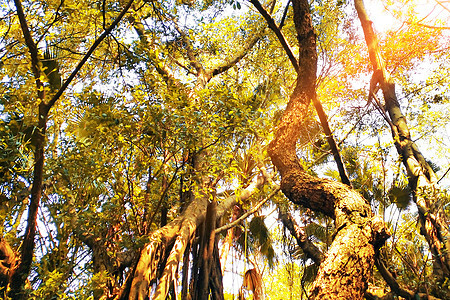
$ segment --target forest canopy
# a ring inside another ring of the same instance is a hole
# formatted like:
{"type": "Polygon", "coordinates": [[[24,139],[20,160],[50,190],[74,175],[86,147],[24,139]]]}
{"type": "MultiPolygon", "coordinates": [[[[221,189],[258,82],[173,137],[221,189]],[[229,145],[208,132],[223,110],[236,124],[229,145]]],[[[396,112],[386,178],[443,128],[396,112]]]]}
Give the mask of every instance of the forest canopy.
{"type": "Polygon", "coordinates": [[[0,23],[0,294],[4,299],[294,299],[450,299],[450,81],[450,5],[444,0],[339,0],[227,1],[74,0],[1,1],[0,23]]]}

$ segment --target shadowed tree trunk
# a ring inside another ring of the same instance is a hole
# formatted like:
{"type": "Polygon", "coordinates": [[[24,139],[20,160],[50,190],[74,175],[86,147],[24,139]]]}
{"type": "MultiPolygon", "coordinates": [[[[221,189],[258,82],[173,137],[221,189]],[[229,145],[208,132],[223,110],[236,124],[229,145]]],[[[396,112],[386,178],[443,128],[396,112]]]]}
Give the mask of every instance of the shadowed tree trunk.
{"type": "Polygon", "coordinates": [[[216,203],[217,202],[213,201],[208,204],[206,214],[205,221],[202,227],[203,231],[201,235],[199,253],[199,262],[198,273],[196,277],[197,279],[196,287],[193,299],[198,299],[199,300],[208,298],[209,290],[210,273],[212,265],[214,262],[213,257],[213,253],[215,242],[215,236],[216,212],[216,203]]]}
{"type": "Polygon", "coordinates": [[[312,24],[308,1],[304,0],[293,0],[294,20],[300,50],[298,62],[298,75],[296,85],[276,131],[275,137],[269,146],[269,155],[282,177],[281,188],[285,195],[293,202],[323,213],[334,218],[337,230],[335,237],[320,267],[318,275],[314,283],[311,298],[320,299],[362,299],[364,294],[374,261],[375,248],[383,243],[388,236],[383,221],[377,217],[373,217],[369,203],[359,194],[344,184],[311,176],[304,171],[296,154],[296,146],[299,132],[306,114],[308,106],[316,97],[316,76],[317,66],[316,37],[312,24]]]}
{"type": "Polygon", "coordinates": [[[394,143],[408,174],[410,187],[413,192],[413,198],[418,208],[420,224],[420,231],[428,242],[433,259],[434,274],[443,282],[450,277],[450,234],[448,225],[446,221],[435,173],[423,156],[416,144],[412,141],[406,119],[401,110],[395,91],[395,84],[386,69],[378,44],[378,38],[372,27],[372,23],[367,14],[362,0],[355,0],[355,5],[364,33],[374,74],[370,86],[369,99],[374,101],[376,105],[380,107],[382,111],[386,110],[389,114],[384,116],[391,128],[394,143]],[[375,95],[378,88],[382,90],[385,103],[384,109],[375,95]]]}

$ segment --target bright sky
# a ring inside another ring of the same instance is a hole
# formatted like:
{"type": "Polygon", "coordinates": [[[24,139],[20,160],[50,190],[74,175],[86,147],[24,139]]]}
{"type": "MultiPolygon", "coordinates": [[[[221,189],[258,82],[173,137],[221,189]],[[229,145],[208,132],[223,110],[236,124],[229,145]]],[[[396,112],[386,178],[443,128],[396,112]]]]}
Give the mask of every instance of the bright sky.
{"type": "Polygon", "coordinates": [[[408,13],[416,16],[415,21],[426,26],[440,26],[450,28],[450,0],[366,0],[365,2],[369,15],[374,22],[374,26],[380,31],[384,31],[388,29],[395,29],[395,27],[400,27],[404,21],[406,21],[408,13]],[[399,20],[393,17],[395,12],[402,12],[403,18],[399,20]]]}

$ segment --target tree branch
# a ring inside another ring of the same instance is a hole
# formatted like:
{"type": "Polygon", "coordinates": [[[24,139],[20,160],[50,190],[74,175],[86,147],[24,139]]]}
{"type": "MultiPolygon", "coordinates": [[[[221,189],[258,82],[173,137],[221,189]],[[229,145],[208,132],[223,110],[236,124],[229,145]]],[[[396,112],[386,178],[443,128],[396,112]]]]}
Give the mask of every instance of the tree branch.
{"type": "MultiPolygon", "coordinates": [[[[410,187],[413,191],[413,198],[418,208],[420,224],[421,228],[420,232],[426,239],[435,260],[433,265],[435,275],[439,277],[443,280],[450,277],[450,231],[446,222],[445,213],[439,204],[439,191],[436,183],[437,179],[436,175],[428,163],[423,156],[416,144],[412,141],[406,119],[401,110],[400,105],[395,92],[395,84],[387,72],[383,58],[382,58],[377,36],[373,29],[372,24],[367,14],[362,0],[354,0],[355,5],[362,27],[368,49],[370,61],[372,65],[374,73],[371,81],[369,99],[373,98],[377,100],[373,93],[378,83],[382,90],[385,102],[383,109],[387,111],[389,115],[391,129],[395,145],[398,153],[401,157],[408,174],[410,187]]],[[[378,102],[377,106],[382,106],[378,102]]]]}
{"type": "Polygon", "coordinates": [[[196,59],[194,54],[193,47],[191,42],[184,31],[180,29],[175,19],[173,17],[172,21],[175,27],[175,28],[180,35],[183,41],[186,45],[185,49],[190,63],[193,68],[197,71],[197,74],[200,74],[204,69],[200,62],[196,59]]]}
{"type": "Polygon", "coordinates": [[[36,85],[38,96],[38,124],[34,134],[34,164],[33,177],[30,200],[28,208],[27,224],[21,250],[21,261],[11,276],[10,288],[8,296],[14,299],[23,299],[25,296],[23,287],[30,272],[34,251],[35,244],[34,240],[35,236],[37,222],[37,218],[42,192],[46,130],[49,111],[59,98],[81,68],[96,48],[118,23],[123,16],[130,7],[133,0],[130,1],[115,21],[94,43],[66,81],[48,103],[45,103],[45,93],[44,84],[42,80],[42,64],[40,60],[37,46],[33,39],[29,30],[21,2],[18,0],[14,0],[23,35],[31,56],[31,67],[36,81],[36,85]]]}
{"type": "Polygon", "coordinates": [[[341,180],[341,182],[351,187],[353,187],[349,178],[340,154],[340,151],[329,126],[327,116],[323,109],[323,107],[319,99],[318,99],[316,95],[313,99],[313,104],[319,117],[320,122],[325,134],[327,141],[330,146],[331,151],[335,160],[341,180]]]}
{"type": "MultiPolygon", "coordinates": [[[[134,0],[130,0],[125,6],[118,16],[104,32],[97,38],[81,60],[58,91],[47,104],[48,111],[55,103],[63,93],[90,57],[95,50],[100,44],[111,32],[119,23],[130,8],[134,0]]],[[[17,1],[19,0],[14,0],[17,1]]]]}
{"type": "Polygon", "coordinates": [[[24,36],[25,42],[27,46],[30,53],[32,70],[35,77],[39,100],[43,103],[45,96],[43,84],[41,78],[41,64],[40,60],[38,56],[38,49],[36,44],[33,39],[29,30],[23,9],[22,5],[20,0],[14,0],[21,28],[24,36]]]}
{"type": "Polygon", "coordinates": [[[208,74],[211,74],[211,77],[218,75],[226,71],[238,63],[259,40],[261,38],[261,34],[259,34],[250,39],[250,40],[246,47],[242,49],[242,50],[235,54],[235,56],[231,58],[225,63],[212,69],[207,71],[208,74]]]}
{"type": "Polygon", "coordinates": [[[298,226],[298,225],[293,218],[287,211],[282,211],[281,208],[279,212],[279,216],[284,226],[288,229],[292,236],[296,239],[297,243],[301,248],[308,258],[310,258],[318,265],[320,265],[324,259],[324,255],[321,250],[308,239],[308,237],[302,228],[298,226]]]}
{"type": "Polygon", "coordinates": [[[420,299],[439,300],[439,298],[433,297],[428,295],[424,293],[415,293],[407,289],[401,287],[396,280],[390,271],[386,267],[383,261],[378,252],[375,257],[375,264],[378,270],[384,279],[391,289],[396,295],[404,298],[409,300],[416,299],[416,294],[420,299]]]}
{"type": "Polygon", "coordinates": [[[407,299],[413,299],[414,295],[415,294],[411,291],[401,288],[400,286],[388,269],[386,267],[384,263],[380,257],[378,253],[375,257],[375,264],[378,270],[388,285],[389,285],[393,292],[399,296],[403,297],[407,299]]]}
{"type": "Polygon", "coordinates": [[[128,19],[133,26],[138,35],[143,43],[145,43],[149,50],[147,53],[150,57],[151,63],[155,68],[158,73],[163,77],[167,84],[176,86],[176,80],[173,74],[166,68],[158,62],[158,58],[156,56],[153,52],[152,46],[148,39],[147,35],[145,33],[144,27],[142,23],[138,21],[131,15],[128,19]]]}
{"type": "Polygon", "coordinates": [[[265,19],[269,27],[275,34],[280,42],[296,72],[299,73],[300,71],[298,62],[293,53],[284,36],[277,25],[273,19],[269,14],[263,7],[258,0],[250,0],[250,1],[265,19]]]}

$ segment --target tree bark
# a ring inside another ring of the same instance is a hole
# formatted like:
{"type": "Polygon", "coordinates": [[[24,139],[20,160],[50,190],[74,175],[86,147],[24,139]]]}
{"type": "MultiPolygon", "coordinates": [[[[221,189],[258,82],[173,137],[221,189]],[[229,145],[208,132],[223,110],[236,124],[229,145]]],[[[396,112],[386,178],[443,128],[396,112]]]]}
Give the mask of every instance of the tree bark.
{"type": "Polygon", "coordinates": [[[367,14],[362,0],[355,0],[355,5],[364,33],[369,52],[369,56],[373,69],[369,99],[377,100],[375,94],[377,86],[381,87],[385,102],[385,109],[390,116],[385,116],[389,123],[396,148],[408,173],[409,184],[413,192],[413,198],[418,208],[421,231],[428,243],[433,259],[434,274],[443,282],[450,277],[450,232],[445,220],[445,216],[440,198],[436,175],[423,156],[416,144],[412,141],[406,119],[401,110],[395,91],[395,84],[386,69],[378,44],[378,39],[367,14]]]}
{"type": "Polygon", "coordinates": [[[223,287],[223,279],[219,254],[218,243],[218,239],[216,238],[214,246],[213,255],[213,259],[211,268],[210,279],[209,285],[210,285],[211,294],[211,298],[214,300],[224,300],[223,287]]]}
{"type": "Polygon", "coordinates": [[[362,299],[370,275],[374,260],[375,247],[381,244],[388,236],[384,223],[379,218],[373,217],[369,203],[360,195],[344,184],[314,177],[309,175],[304,171],[296,154],[296,145],[300,129],[307,112],[308,105],[316,96],[316,76],[317,66],[316,37],[312,24],[308,1],[304,0],[293,0],[295,27],[300,50],[298,62],[299,70],[296,85],[276,131],[274,140],[270,143],[268,153],[281,175],[281,188],[285,195],[293,202],[323,213],[335,219],[337,231],[333,242],[320,267],[318,275],[313,286],[311,298],[316,299],[362,299]]]}
{"type": "Polygon", "coordinates": [[[0,294],[2,298],[6,298],[7,287],[11,279],[12,273],[15,267],[17,258],[14,252],[10,246],[4,238],[0,238],[0,294]]]}
{"type": "Polygon", "coordinates": [[[215,236],[216,212],[216,202],[214,201],[208,204],[206,212],[206,216],[203,228],[203,233],[201,237],[200,246],[200,252],[199,259],[200,257],[198,272],[198,280],[195,291],[195,295],[192,300],[197,300],[207,299],[209,294],[209,287],[210,275],[211,267],[213,263],[213,253],[215,241],[215,236]]]}

